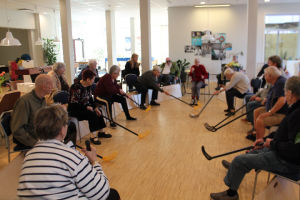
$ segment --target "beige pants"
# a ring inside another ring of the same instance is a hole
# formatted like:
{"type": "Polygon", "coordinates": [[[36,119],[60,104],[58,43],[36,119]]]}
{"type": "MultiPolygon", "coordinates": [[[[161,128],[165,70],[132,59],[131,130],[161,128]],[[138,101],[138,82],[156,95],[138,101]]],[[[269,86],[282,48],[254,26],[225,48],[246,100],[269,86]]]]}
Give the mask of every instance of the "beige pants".
{"type": "MultiPolygon", "coordinates": [[[[265,126],[269,126],[269,127],[278,125],[280,124],[282,120],[285,116],[284,114],[280,114],[276,113],[263,119],[264,121],[265,126]]],[[[260,107],[262,108],[258,108],[261,115],[262,114],[267,112],[265,108],[266,107],[260,107]]]]}

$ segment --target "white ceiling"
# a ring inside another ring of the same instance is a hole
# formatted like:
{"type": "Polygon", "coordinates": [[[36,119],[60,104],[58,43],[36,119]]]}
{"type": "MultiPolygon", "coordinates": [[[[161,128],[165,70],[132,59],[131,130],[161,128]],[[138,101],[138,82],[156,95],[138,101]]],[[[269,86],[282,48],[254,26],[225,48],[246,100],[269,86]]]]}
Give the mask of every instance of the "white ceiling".
{"type": "MultiPolygon", "coordinates": [[[[139,17],[139,0],[71,0],[72,18],[78,20],[84,20],[84,16],[94,14],[92,15],[97,15],[101,11],[102,15],[104,10],[114,10],[117,16],[130,17],[139,17]]],[[[24,12],[33,12],[45,13],[53,15],[53,9],[57,10],[56,15],[59,18],[59,0],[0,0],[0,8],[5,8],[5,2],[8,9],[15,10],[22,8],[27,8],[33,10],[24,12]],[[34,4],[38,7],[36,12],[34,4]]],[[[160,15],[167,16],[167,7],[179,7],[199,5],[201,1],[211,4],[229,4],[234,5],[247,4],[247,0],[150,0],[151,4],[151,12],[160,15]]],[[[300,0],[272,0],[267,3],[262,0],[258,0],[259,4],[295,3],[299,3],[300,0]]]]}

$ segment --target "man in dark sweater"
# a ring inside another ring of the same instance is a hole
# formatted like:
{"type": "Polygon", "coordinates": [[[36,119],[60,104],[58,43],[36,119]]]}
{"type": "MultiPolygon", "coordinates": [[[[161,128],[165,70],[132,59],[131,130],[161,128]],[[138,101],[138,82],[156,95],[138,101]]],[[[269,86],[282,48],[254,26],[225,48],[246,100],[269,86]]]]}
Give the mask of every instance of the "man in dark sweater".
{"type": "Polygon", "coordinates": [[[287,114],[280,124],[278,130],[263,138],[256,140],[253,145],[264,142],[263,147],[255,147],[255,150],[251,151],[250,153],[237,156],[230,165],[226,176],[224,179],[225,184],[229,187],[229,190],[218,193],[211,193],[210,196],[212,200],[236,200],[239,198],[237,191],[246,173],[250,172],[253,169],[260,169],[280,173],[298,173],[300,164],[300,142],[298,138],[300,134],[300,77],[294,77],[287,79],[285,86],[285,97],[290,108],[287,114]]]}
{"type": "Polygon", "coordinates": [[[82,81],[82,73],[87,69],[91,69],[96,75],[95,81],[96,80],[99,80],[99,76],[97,66],[97,60],[95,59],[90,59],[88,65],[84,68],[83,68],[77,78],[79,82],[81,79],[82,81]],[[97,78],[98,76],[98,79],[97,78]]]}
{"type": "Polygon", "coordinates": [[[153,70],[150,70],[144,73],[139,77],[138,77],[137,81],[134,85],[135,88],[142,94],[141,97],[141,104],[140,108],[145,110],[146,108],[144,105],[144,104],[146,100],[146,95],[148,91],[148,89],[152,89],[153,91],[152,95],[152,99],[150,103],[150,105],[158,106],[159,104],[154,101],[156,100],[158,95],[158,91],[159,91],[168,95],[170,95],[170,94],[159,87],[157,82],[157,78],[160,74],[161,68],[154,65],[153,70]]]}

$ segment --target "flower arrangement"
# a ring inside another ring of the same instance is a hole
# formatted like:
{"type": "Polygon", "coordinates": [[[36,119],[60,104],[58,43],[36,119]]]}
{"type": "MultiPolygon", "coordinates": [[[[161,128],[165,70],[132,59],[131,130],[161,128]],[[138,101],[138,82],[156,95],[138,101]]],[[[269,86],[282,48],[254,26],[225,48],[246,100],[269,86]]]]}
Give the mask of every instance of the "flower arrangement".
{"type": "Polygon", "coordinates": [[[0,95],[1,95],[3,91],[2,92],[2,87],[1,86],[3,82],[4,84],[5,80],[6,82],[5,71],[1,71],[3,72],[0,74],[0,95]]]}

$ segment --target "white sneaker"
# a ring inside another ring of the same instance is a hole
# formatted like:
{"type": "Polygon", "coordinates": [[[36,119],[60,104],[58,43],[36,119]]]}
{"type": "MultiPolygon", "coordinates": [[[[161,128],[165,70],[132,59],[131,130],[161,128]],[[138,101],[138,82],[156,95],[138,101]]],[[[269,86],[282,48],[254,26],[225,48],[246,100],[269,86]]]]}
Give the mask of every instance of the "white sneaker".
{"type": "Polygon", "coordinates": [[[195,99],[194,105],[198,105],[198,99],[195,99]]]}
{"type": "Polygon", "coordinates": [[[191,101],[190,105],[194,105],[195,101],[195,99],[191,99],[191,101]]]}

